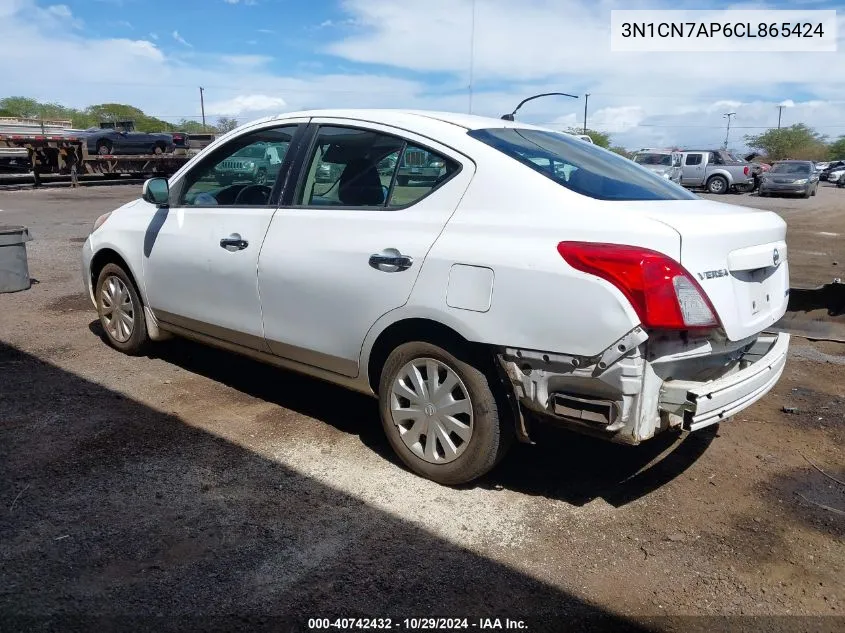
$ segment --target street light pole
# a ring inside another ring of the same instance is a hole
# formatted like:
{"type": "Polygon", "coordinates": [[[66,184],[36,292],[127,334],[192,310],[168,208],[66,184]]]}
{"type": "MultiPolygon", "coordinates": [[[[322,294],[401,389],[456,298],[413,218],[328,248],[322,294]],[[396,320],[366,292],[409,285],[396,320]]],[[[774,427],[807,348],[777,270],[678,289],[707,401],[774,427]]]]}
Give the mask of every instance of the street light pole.
{"type": "Polygon", "coordinates": [[[726,137],[725,138],[724,147],[727,151],[728,146],[729,136],[731,122],[731,118],[737,114],[734,112],[729,113],[725,113],[723,116],[727,118],[728,122],[727,123],[726,137]]]}
{"type": "Polygon", "coordinates": [[[588,101],[590,94],[586,92],[585,96],[584,117],[584,119],[583,134],[587,135],[587,113],[588,101]]]}
{"type": "Polygon", "coordinates": [[[527,102],[541,97],[550,96],[563,96],[577,99],[579,96],[558,92],[552,92],[548,93],[543,93],[532,96],[522,100],[510,114],[501,115],[501,119],[509,121],[514,121],[514,117],[517,111],[527,102]]]}
{"type": "Polygon", "coordinates": [[[778,118],[778,129],[781,129],[781,121],[782,111],[785,106],[783,105],[778,105],[777,107],[779,111],[778,118]]]}

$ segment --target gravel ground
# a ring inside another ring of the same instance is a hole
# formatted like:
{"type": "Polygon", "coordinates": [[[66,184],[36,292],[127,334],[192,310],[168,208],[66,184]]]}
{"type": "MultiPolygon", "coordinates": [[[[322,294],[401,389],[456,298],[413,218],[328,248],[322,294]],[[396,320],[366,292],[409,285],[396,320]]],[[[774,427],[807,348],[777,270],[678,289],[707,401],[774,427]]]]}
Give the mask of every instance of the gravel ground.
{"type": "MultiPolygon", "coordinates": [[[[409,474],[393,457],[380,429],[374,400],[183,340],[158,344],[148,357],[129,358],[106,346],[80,281],[79,248],[96,216],[139,194],[138,186],[0,192],[0,224],[26,224],[36,239],[28,247],[33,288],[0,296],[0,630],[304,630],[308,618],[363,615],[395,618],[441,616],[481,617],[523,619],[531,630],[842,630],[845,623],[845,516],[826,507],[845,511],[845,490],[816,468],[845,482],[845,393],[842,382],[845,345],[794,340],[786,372],[774,392],[729,423],[685,438],[661,438],[637,448],[615,446],[549,428],[534,446],[517,446],[499,467],[476,486],[448,489],[409,474]]],[[[811,200],[758,199],[754,196],[722,196],[720,200],[778,209],[788,221],[792,270],[823,283],[835,267],[810,250],[845,261],[841,239],[824,240],[820,232],[845,234],[845,191],[825,187],[811,200]]]]}

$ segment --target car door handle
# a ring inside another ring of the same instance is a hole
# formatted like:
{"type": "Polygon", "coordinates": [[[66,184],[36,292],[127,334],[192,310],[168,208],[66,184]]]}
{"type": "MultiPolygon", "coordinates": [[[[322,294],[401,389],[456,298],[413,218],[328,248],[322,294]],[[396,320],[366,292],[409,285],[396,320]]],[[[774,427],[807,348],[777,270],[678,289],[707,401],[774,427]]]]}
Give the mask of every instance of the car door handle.
{"type": "Polygon", "coordinates": [[[398,250],[390,248],[385,250],[380,253],[372,254],[369,259],[369,265],[374,268],[383,272],[397,272],[406,270],[412,266],[413,260],[411,257],[401,254],[398,250]]]}
{"type": "Polygon", "coordinates": [[[233,233],[227,238],[222,238],[220,241],[220,246],[225,249],[231,252],[242,250],[248,247],[249,243],[247,240],[243,240],[239,234],[233,233]]]}

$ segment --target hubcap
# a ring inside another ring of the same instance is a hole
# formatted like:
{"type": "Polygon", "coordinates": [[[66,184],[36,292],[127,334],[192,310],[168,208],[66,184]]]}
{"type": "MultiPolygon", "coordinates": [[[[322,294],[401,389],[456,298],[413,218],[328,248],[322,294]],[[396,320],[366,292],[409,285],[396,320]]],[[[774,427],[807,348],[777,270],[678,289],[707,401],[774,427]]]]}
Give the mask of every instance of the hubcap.
{"type": "Polygon", "coordinates": [[[473,419],[472,404],[466,387],[455,371],[440,361],[430,358],[418,358],[406,364],[400,371],[391,388],[390,401],[392,419],[398,430],[402,441],[414,454],[429,463],[442,464],[455,460],[463,453],[470,441],[473,430],[473,419]]]}
{"type": "Polygon", "coordinates": [[[118,276],[108,276],[103,284],[100,298],[103,325],[111,338],[118,342],[123,343],[129,340],[133,333],[135,308],[131,295],[126,285],[118,276]]]}
{"type": "Polygon", "coordinates": [[[714,180],[711,184],[711,189],[715,192],[721,191],[723,187],[722,181],[720,180],[714,180]]]}

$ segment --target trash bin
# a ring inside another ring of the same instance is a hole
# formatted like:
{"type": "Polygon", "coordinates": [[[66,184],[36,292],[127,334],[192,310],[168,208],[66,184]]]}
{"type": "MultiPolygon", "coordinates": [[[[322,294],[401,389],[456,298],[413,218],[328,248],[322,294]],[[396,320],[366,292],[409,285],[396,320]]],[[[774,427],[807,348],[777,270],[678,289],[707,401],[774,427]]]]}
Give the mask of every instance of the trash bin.
{"type": "Polygon", "coordinates": [[[26,246],[27,242],[32,240],[27,227],[19,226],[0,226],[0,293],[6,293],[29,289],[31,285],[28,268],[26,246]]]}

